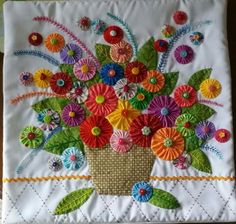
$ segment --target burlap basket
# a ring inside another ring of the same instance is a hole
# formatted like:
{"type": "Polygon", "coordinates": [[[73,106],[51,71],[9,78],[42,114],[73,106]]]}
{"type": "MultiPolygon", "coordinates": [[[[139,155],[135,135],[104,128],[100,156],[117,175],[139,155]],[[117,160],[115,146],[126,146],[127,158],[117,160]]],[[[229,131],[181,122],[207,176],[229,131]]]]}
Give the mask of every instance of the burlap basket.
{"type": "Polygon", "coordinates": [[[149,181],[149,179],[155,159],[155,157],[152,152],[151,148],[145,148],[134,145],[130,151],[126,153],[117,153],[111,149],[110,145],[106,145],[105,147],[97,149],[92,149],[85,147],[86,154],[89,165],[92,178],[94,185],[96,189],[99,194],[108,195],[131,195],[131,191],[133,186],[136,182],[143,181],[149,181]]]}

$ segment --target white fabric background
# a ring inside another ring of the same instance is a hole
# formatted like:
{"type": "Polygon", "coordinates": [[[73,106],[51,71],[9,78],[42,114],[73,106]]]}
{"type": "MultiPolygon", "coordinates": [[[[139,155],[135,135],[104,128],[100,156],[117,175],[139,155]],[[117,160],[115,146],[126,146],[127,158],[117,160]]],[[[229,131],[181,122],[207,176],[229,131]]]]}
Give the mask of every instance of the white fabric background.
{"type": "MultiPolygon", "coordinates": [[[[56,72],[57,68],[38,58],[25,56],[17,57],[13,55],[14,50],[32,48],[27,41],[28,35],[32,32],[41,32],[44,36],[55,31],[61,33],[58,29],[49,24],[31,21],[34,16],[48,16],[65,25],[77,35],[93,52],[95,43],[104,43],[103,37],[90,32],[81,32],[78,28],[76,23],[80,17],[86,15],[92,19],[101,18],[109,24],[114,24],[106,15],[107,11],[119,16],[129,24],[140,46],[153,35],[156,39],[161,37],[160,28],[165,24],[175,25],[172,19],[173,12],[180,9],[187,12],[189,16],[189,22],[195,22],[207,20],[212,20],[213,24],[197,29],[205,34],[205,43],[198,47],[193,47],[196,53],[193,63],[186,65],[181,65],[175,62],[172,52],[167,64],[166,71],[180,71],[180,77],[178,84],[186,83],[191,74],[201,69],[208,67],[213,67],[212,77],[218,79],[223,87],[221,95],[217,98],[217,102],[224,104],[223,108],[212,106],[218,112],[211,119],[215,124],[217,128],[225,128],[232,131],[230,68],[228,56],[226,30],[226,0],[218,0],[120,0],[106,1],[82,0],[78,2],[7,2],[4,7],[5,33],[4,95],[4,178],[17,177],[15,170],[17,165],[28,151],[18,142],[18,136],[22,127],[31,124],[36,124],[36,114],[29,106],[44,97],[37,97],[29,99],[15,106],[9,103],[10,99],[16,95],[36,89],[35,87],[26,88],[20,85],[18,79],[18,74],[25,70],[33,72],[40,68],[44,67],[56,72]]],[[[91,184],[91,182],[70,180],[58,182],[24,183],[4,184],[3,223],[11,224],[16,223],[53,223],[102,222],[137,222],[148,221],[152,222],[193,221],[236,221],[236,199],[234,182],[227,182],[215,181],[211,182],[199,181],[192,182],[188,181],[153,182],[154,186],[171,192],[179,198],[182,208],[173,211],[160,209],[150,205],[134,202],[131,197],[94,196],[78,210],[68,215],[53,217],[52,212],[57,204],[68,192],[91,184]]],[[[208,154],[213,170],[213,176],[235,176],[233,158],[233,144],[232,140],[224,144],[218,144],[213,139],[208,144],[215,145],[223,154],[225,160],[219,160],[212,153],[208,154]]],[[[28,177],[37,177],[54,175],[48,168],[46,164],[51,155],[42,151],[21,176],[28,177]]],[[[206,175],[191,168],[185,171],[176,169],[168,162],[156,160],[153,170],[152,175],[161,176],[206,175]]],[[[90,173],[87,166],[78,172],[62,170],[59,175],[86,175],[90,173]]],[[[188,34],[176,44],[189,43],[188,34]]],[[[71,42],[68,36],[62,33],[67,42],[71,42]]],[[[47,52],[43,45],[40,50],[47,52]]]]}

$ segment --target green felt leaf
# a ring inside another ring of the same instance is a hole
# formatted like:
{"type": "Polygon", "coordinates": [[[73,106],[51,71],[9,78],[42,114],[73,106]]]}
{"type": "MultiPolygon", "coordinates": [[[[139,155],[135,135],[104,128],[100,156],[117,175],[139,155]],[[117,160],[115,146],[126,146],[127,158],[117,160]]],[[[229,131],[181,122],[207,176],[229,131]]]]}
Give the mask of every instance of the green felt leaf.
{"type": "Polygon", "coordinates": [[[55,97],[51,97],[40,101],[32,105],[32,108],[37,112],[39,112],[45,109],[51,109],[60,113],[65,106],[69,103],[71,102],[67,99],[55,97]]]}
{"type": "Polygon", "coordinates": [[[197,103],[195,104],[191,107],[182,108],[182,113],[189,113],[196,117],[198,122],[205,120],[206,120],[212,116],[214,113],[215,115],[215,111],[211,108],[203,104],[197,103]]]}
{"type": "Polygon", "coordinates": [[[162,90],[155,94],[156,95],[170,95],[173,91],[177,83],[179,75],[179,72],[171,72],[169,73],[165,73],[163,74],[165,78],[165,85],[162,90]]]}
{"type": "Polygon", "coordinates": [[[60,67],[61,72],[68,73],[66,74],[70,75],[73,81],[74,82],[79,80],[75,77],[73,70],[73,65],[71,64],[60,64],[59,69],[60,67]]]}
{"type": "Polygon", "coordinates": [[[200,150],[201,149],[197,149],[195,150],[194,150],[189,153],[191,155],[192,161],[192,165],[191,163],[192,167],[193,167],[198,170],[204,172],[208,173],[212,173],[212,170],[211,165],[208,158],[205,153],[200,150]]]}
{"type": "Polygon", "coordinates": [[[137,56],[137,60],[145,64],[149,71],[150,70],[155,70],[157,66],[158,55],[154,47],[154,39],[152,36],[140,49],[138,52],[137,56]]]}
{"type": "Polygon", "coordinates": [[[84,151],[84,146],[80,138],[79,132],[79,128],[77,127],[70,127],[72,128],[68,128],[61,131],[52,136],[44,145],[44,149],[48,152],[55,154],[61,155],[66,148],[71,147],[76,147],[82,151],[83,153],[84,151]]]}
{"type": "Polygon", "coordinates": [[[102,44],[96,44],[95,47],[96,52],[96,56],[100,63],[102,65],[113,62],[110,56],[110,46],[102,44]]]}
{"type": "Polygon", "coordinates": [[[201,147],[204,142],[205,141],[203,141],[196,137],[198,136],[194,135],[193,136],[185,138],[185,148],[187,152],[189,152],[194,150],[199,149],[200,145],[201,147]]]}
{"type": "Polygon", "coordinates": [[[206,68],[208,69],[204,69],[200,70],[192,75],[189,80],[188,83],[191,86],[195,88],[195,90],[199,90],[200,86],[200,85],[202,82],[210,77],[212,70],[211,68],[206,68]]]}
{"type": "Polygon", "coordinates": [[[177,199],[171,194],[170,193],[160,189],[153,189],[153,195],[149,201],[149,203],[150,203],[158,207],[163,208],[170,209],[174,209],[180,207],[180,205],[177,199]]]}
{"type": "Polygon", "coordinates": [[[70,193],[63,198],[59,203],[56,208],[54,212],[55,215],[67,214],[81,207],[90,197],[94,190],[93,188],[87,188],[85,189],[81,189],[70,193]]]}

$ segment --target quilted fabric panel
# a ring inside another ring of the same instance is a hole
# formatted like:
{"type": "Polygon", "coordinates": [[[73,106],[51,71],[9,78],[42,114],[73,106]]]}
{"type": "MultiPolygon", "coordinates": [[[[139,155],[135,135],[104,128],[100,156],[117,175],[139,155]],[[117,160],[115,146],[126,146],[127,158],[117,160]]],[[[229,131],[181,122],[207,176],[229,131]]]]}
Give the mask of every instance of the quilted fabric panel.
{"type": "Polygon", "coordinates": [[[4,100],[4,162],[3,223],[44,223],[161,222],[195,222],[236,221],[235,178],[232,127],[231,96],[231,86],[226,33],[226,2],[218,0],[116,0],[112,1],[98,0],[84,0],[77,2],[6,2],[4,8],[5,27],[4,100]]]}

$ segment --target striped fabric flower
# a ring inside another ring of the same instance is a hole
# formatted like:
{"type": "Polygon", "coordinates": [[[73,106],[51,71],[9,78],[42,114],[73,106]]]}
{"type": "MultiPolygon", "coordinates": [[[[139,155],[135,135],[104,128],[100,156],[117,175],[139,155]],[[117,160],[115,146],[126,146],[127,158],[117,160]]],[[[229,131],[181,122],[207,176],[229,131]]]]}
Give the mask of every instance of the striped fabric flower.
{"type": "Polygon", "coordinates": [[[208,121],[201,121],[201,122],[197,124],[195,130],[196,136],[200,139],[204,140],[211,139],[213,136],[214,138],[215,130],[216,132],[215,126],[212,122],[208,121]]]}
{"type": "Polygon", "coordinates": [[[60,116],[57,112],[52,110],[53,109],[44,109],[43,111],[39,112],[37,119],[41,124],[40,128],[43,130],[47,131],[51,131],[58,127],[60,124],[60,116]]]}
{"type": "Polygon", "coordinates": [[[79,82],[73,82],[73,86],[71,90],[70,89],[70,93],[69,91],[66,96],[71,100],[76,103],[80,103],[78,104],[85,102],[88,96],[88,89],[86,85],[84,84],[86,83],[81,82],[77,81],[79,82]]]}
{"type": "Polygon", "coordinates": [[[128,64],[125,69],[125,75],[127,79],[131,82],[135,83],[139,83],[141,82],[146,78],[147,74],[147,69],[145,65],[141,62],[138,61],[134,61],[129,63],[128,64]]]}
{"type": "Polygon", "coordinates": [[[71,64],[73,64],[80,60],[82,56],[82,51],[80,47],[75,44],[71,44],[73,43],[69,44],[68,44],[64,46],[60,52],[60,57],[64,63],[71,64]]]}
{"type": "Polygon", "coordinates": [[[178,87],[177,87],[174,92],[174,96],[175,102],[179,105],[177,106],[184,107],[189,107],[196,103],[197,99],[197,94],[196,90],[192,87],[188,85],[182,85],[178,87]]]}

